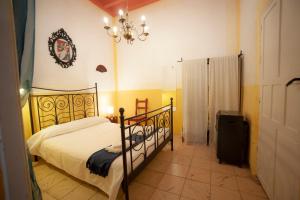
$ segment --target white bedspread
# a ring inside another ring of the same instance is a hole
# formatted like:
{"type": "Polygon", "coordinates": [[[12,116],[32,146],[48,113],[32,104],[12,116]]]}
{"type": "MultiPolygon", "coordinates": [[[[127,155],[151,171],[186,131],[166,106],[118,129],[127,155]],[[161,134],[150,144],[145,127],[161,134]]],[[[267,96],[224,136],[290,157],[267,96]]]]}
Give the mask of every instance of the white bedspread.
{"type": "MultiPolygon", "coordinates": [[[[121,139],[120,125],[112,123],[102,118],[94,117],[75,121],[60,125],[53,126],[43,130],[35,134],[28,140],[28,144],[31,154],[40,156],[49,163],[65,171],[69,174],[79,179],[89,183],[97,187],[109,195],[109,199],[116,199],[119,188],[123,178],[123,171],[122,156],[120,156],[112,163],[107,177],[91,174],[88,168],[86,168],[86,162],[93,153],[110,145],[120,145],[121,139]]],[[[144,151],[144,148],[141,148],[140,152],[133,151],[133,159],[137,158],[140,153],[144,151]]],[[[139,156],[134,167],[143,161],[143,156],[139,156]]],[[[154,136],[151,140],[146,142],[146,146],[148,147],[154,143],[154,136]]],[[[147,152],[148,156],[153,151],[154,147],[150,147],[147,152]]],[[[159,143],[163,142],[162,133],[160,133],[158,138],[161,138],[159,143]]],[[[129,152],[127,154],[127,164],[130,161],[129,152]]],[[[134,149],[139,149],[140,144],[134,149]]],[[[128,171],[130,170],[129,163],[128,165],[128,171]]]]}

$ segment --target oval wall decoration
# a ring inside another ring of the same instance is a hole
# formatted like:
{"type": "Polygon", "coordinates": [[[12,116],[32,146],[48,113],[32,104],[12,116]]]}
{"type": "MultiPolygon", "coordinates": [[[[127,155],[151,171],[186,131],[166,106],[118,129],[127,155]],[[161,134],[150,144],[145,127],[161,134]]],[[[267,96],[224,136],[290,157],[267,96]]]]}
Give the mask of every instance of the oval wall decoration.
{"type": "Polygon", "coordinates": [[[76,50],[75,46],[72,41],[72,40],[62,27],[57,32],[53,32],[51,36],[48,41],[48,46],[50,54],[55,60],[55,63],[60,64],[62,68],[67,68],[73,65],[73,64],[76,59],[76,50]]]}

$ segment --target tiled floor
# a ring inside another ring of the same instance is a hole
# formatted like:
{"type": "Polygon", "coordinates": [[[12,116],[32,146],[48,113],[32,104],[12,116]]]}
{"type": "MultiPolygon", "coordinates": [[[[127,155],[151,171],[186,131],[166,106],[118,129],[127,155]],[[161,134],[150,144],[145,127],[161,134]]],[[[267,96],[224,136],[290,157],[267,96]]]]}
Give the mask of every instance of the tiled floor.
{"type": "MultiPolygon", "coordinates": [[[[224,164],[220,165],[216,159],[216,153],[213,147],[208,147],[204,145],[190,145],[182,144],[180,138],[175,138],[174,151],[170,151],[170,145],[166,146],[146,168],[129,186],[130,200],[226,200],[263,200],[267,199],[266,195],[259,182],[256,178],[251,176],[249,170],[245,168],[240,168],[224,164]]],[[[98,189],[68,175],[56,168],[40,160],[39,163],[35,166],[35,170],[38,182],[43,193],[43,200],[85,200],[89,199],[94,200],[101,200],[108,199],[106,195],[98,189]]],[[[123,192],[120,189],[118,199],[122,199],[123,192]]]]}

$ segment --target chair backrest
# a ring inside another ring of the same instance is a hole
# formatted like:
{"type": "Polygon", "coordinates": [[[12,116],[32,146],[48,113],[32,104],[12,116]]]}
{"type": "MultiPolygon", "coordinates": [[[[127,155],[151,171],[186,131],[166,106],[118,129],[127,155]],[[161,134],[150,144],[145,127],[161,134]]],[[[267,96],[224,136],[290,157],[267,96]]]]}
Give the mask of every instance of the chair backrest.
{"type": "Polygon", "coordinates": [[[135,113],[136,115],[144,113],[147,113],[148,107],[148,100],[147,98],[143,100],[140,100],[136,98],[136,109],[135,113]]]}

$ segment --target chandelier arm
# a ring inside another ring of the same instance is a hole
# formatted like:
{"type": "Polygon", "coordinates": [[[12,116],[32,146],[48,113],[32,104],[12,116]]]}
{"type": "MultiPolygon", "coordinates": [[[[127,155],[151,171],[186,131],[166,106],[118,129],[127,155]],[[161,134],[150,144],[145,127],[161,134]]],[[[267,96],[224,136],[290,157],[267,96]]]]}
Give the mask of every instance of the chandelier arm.
{"type": "Polygon", "coordinates": [[[146,40],[148,35],[150,34],[148,32],[147,34],[144,30],[144,26],[142,26],[142,31],[140,34],[139,33],[137,38],[141,41],[145,41],[146,40]]]}
{"type": "MultiPolygon", "coordinates": [[[[142,32],[140,33],[138,33],[138,37],[145,35],[145,32],[144,27],[146,26],[141,26],[142,28],[142,32]]],[[[137,32],[138,32],[138,31],[137,30],[137,32]]]]}
{"type": "Polygon", "coordinates": [[[146,35],[144,38],[140,36],[137,38],[141,41],[146,41],[147,37],[146,35]]]}
{"type": "Polygon", "coordinates": [[[115,36],[114,35],[112,31],[111,32],[111,28],[107,29],[106,30],[107,34],[111,37],[115,36]]]}
{"type": "Polygon", "coordinates": [[[116,36],[118,37],[114,37],[114,41],[117,43],[119,43],[121,40],[121,36],[116,36]]]}

